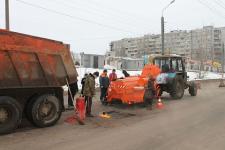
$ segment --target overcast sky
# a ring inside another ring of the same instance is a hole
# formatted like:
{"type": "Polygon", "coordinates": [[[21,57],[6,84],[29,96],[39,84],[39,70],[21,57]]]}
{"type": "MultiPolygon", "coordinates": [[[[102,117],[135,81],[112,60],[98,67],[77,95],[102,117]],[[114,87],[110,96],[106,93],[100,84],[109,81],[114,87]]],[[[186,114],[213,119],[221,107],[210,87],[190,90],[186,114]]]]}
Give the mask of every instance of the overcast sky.
{"type": "MultiPolygon", "coordinates": [[[[71,44],[71,49],[75,52],[79,52],[103,54],[109,49],[109,43],[114,40],[118,40],[123,38],[141,36],[150,33],[160,33],[160,20],[162,8],[172,1],[170,0],[10,0],[10,24],[11,30],[28,34],[59,40],[71,44]]],[[[164,13],[166,23],[165,28],[166,32],[173,30],[188,30],[203,27],[201,26],[213,25],[217,27],[225,26],[225,0],[177,0],[164,13]]],[[[4,0],[0,0],[0,28],[5,28],[4,0]]]]}

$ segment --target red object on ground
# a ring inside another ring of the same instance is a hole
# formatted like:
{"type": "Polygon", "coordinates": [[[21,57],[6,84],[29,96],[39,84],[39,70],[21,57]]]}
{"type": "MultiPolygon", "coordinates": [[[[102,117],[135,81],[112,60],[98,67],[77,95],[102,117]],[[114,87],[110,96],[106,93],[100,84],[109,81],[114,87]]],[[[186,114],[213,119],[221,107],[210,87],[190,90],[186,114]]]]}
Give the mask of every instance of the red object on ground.
{"type": "Polygon", "coordinates": [[[65,122],[66,122],[70,124],[74,124],[78,121],[77,120],[75,116],[71,116],[67,118],[66,117],[65,122]]]}
{"type": "Polygon", "coordinates": [[[161,100],[161,98],[159,98],[157,104],[156,103],[156,108],[160,109],[164,108],[164,106],[161,100]]]}
{"type": "Polygon", "coordinates": [[[70,124],[75,124],[77,122],[82,125],[84,125],[84,122],[83,122],[86,116],[85,113],[86,115],[85,98],[83,97],[78,97],[75,102],[76,102],[75,106],[76,106],[74,109],[75,113],[74,111],[75,114],[74,115],[69,117],[65,119],[65,123],[66,122],[70,124]]]}
{"type": "Polygon", "coordinates": [[[76,100],[76,112],[75,112],[79,118],[80,120],[84,120],[86,116],[85,113],[86,115],[85,98],[83,97],[78,97],[76,100]]]}

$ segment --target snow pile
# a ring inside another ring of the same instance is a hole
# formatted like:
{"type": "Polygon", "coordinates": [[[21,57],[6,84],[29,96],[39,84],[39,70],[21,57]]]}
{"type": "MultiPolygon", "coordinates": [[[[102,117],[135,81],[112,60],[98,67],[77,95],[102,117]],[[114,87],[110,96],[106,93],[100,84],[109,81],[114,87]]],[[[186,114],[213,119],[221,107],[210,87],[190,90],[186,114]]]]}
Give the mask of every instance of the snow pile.
{"type": "Polygon", "coordinates": [[[189,76],[188,81],[192,81],[198,79],[199,78],[199,74],[196,72],[187,72],[187,74],[188,78],[189,76]]]}
{"type": "Polygon", "coordinates": [[[116,69],[114,66],[106,65],[105,64],[104,69],[110,70],[115,69],[116,69]]]}
{"type": "Polygon", "coordinates": [[[203,73],[203,79],[206,79],[204,80],[209,79],[221,79],[222,78],[222,74],[211,72],[207,72],[203,73]]]}

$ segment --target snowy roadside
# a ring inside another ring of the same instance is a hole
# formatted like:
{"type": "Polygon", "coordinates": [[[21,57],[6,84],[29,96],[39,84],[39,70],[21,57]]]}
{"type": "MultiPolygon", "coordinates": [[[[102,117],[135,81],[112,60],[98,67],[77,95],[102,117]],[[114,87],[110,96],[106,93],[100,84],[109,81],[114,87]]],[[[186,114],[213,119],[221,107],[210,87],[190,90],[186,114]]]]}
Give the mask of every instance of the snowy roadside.
{"type": "MultiPolygon", "coordinates": [[[[76,68],[78,75],[78,88],[81,89],[82,85],[81,86],[81,81],[85,73],[95,73],[93,72],[98,71],[100,75],[103,71],[103,69],[86,68],[76,68]]],[[[126,71],[132,76],[140,75],[141,73],[141,71],[126,71]]],[[[123,72],[122,74],[122,70],[116,70],[117,77],[119,78],[124,77],[123,72]]],[[[96,81],[96,87],[99,87],[99,78],[97,78],[96,81]]],[[[108,70],[108,74],[112,72],[112,69],[106,69],[108,70]]],[[[62,87],[65,89],[63,90],[67,90],[67,86],[62,87]]]]}
{"type": "MultiPolygon", "coordinates": [[[[187,72],[187,74],[189,77],[188,81],[198,80],[202,80],[217,79],[221,79],[222,77],[222,75],[218,73],[210,72],[206,72],[202,73],[203,78],[199,79],[199,72],[189,71],[191,72],[187,72]]],[[[78,67],[80,68],[75,68],[77,69],[78,77],[78,87],[80,90],[82,86],[81,85],[81,80],[83,77],[85,73],[92,73],[96,71],[97,71],[101,74],[103,70],[103,69],[86,68],[82,68],[78,67]]],[[[136,76],[141,74],[141,71],[126,71],[132,76],[136,76]]],[[[122,70],[116,70],[116,71],[118,78],[123,77],[124,77],[123,72],[122,74],[122,70]]],[[[97,77],[96,82],[96,87],[99,87],[99,80],[97,77]]],[[[106,69],[108,70],[108,74],[111,73],[112,69],[113,68],[108,68],[110,69],[106,69]]],[[[64,90],[67,90],[67,88],[68,87],[64,86],[64,90]]]]}

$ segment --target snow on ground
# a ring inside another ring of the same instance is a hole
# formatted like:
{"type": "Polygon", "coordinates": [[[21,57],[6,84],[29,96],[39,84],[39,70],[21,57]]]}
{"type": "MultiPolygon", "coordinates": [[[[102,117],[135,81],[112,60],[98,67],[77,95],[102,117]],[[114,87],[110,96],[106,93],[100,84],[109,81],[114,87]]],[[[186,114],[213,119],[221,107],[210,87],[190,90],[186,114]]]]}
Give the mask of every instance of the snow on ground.
{"type": "Polygon", "coordinates": [[[222,73],[208,72],[203,72],[202,70],[201,75],[201,79],[200,76],[200,72],[190,72],[192,71],[188,72],[189,80],[201,80],[216,79],[221,79],[222,77],[222,73]]]}
{"type": "Polygon", "coordinates": [[[189,77],[188,80],[190,81],[198,79],[199,75],[197,72],[187,72],[187,76],[189,77]]]}
{"type": "Polygon", "coordinates": [[[222,78],[222,74],[220,73],[209,72],[205,72],[204,74],[203,72],[203,77],[204,75],[203,79],[221,79],[222,78]]]}
{"type": "MultiPolygon", "coordinates": [[[[81,85],[81,81],[85,73],[95,73],[93,72],[98,71],[100,75],[101,75],[101,74],[103,71],[103,69],[86,68],[85,68],[76,68],[79,76],[78,77],[78,86],[80,90],[82,86],[81,85]]],[[[126,71],[132,76],[140,75],[141,73],[141,71],[126,71]]],[[[123,72],[122,74],[122,70],[116,70],[117,77],[119,78],[124,77],[123,72]]],[[[97,78],[96,81],[96,87],[100,86],[99,85],[99,78],[97,78]]],[[[108,75],[111,73],[113,68],[109,69],[107,69],[108,73],[108,75]]]]}
{"type": "MultiPolygon", "coordinates": [[[[93,72],[98,71],[100,75],[103,71],[103,69],[86,68],[77,67],[78,79],[78,86],[80,90],[81,88],[81,80],[83,77],[85,73],[95,73],[93,72]]],[[[201,80],[214,79],[219,79],[223,76],[221,74],[212,72],[203,72],[201,73],[203,77],[201,80]]],[[[199,72],[189,71],[191,72],[187,72],[187,74],[189,77],[189,81],[195,80],[199,80],[199,72]]],[[[132,76],[136,76],[141,74],[141,71],[126,71],[132,76]]],[[[123,77],[124,77],[122,70],[116,70],[116,75],[117,73],[118,78],[123,77]]],[[[114,68],[111,66],[105,66],[104,68],[108,70],[108,74],[110,74],[114,68]]],[[[96,81],[96,87],[100,86],[99,85],[99,78],[97,78],[96,81]]],[[[66,86],[62,87],[66,90],[67,90],[67,88],[66,86]]]]}

